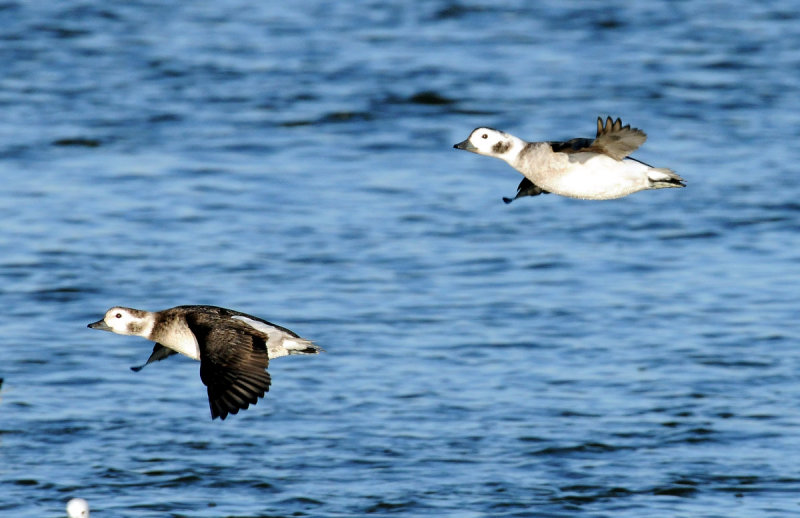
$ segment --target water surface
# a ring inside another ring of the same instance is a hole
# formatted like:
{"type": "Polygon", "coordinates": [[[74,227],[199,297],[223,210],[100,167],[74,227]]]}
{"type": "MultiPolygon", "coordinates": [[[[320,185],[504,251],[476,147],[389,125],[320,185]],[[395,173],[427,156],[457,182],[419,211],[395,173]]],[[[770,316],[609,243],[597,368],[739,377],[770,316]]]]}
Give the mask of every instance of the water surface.
{"type": "Polygon", "coordinates": [[[800,135],[800,27],[794,4],[684,2],[582,6],[551,2],[364,2],[336,3],[309,0],[291,8],[234,1],[169,6],[150,2],[0,3],[0,137],[0,289],[2,340],[0,407],[0,513],[21,518],[59,515],[73,495],[88,499],[96,516],[335,516],[740,517],[793,515],[800,504],[797,294],[800,288],[798,139],[800,135]],[[274,385],[264,401],[224,422],[211,422],[196,362],[176,357],[134,374],[127,368],[145,360],[151,348],[144,340],[94,332],[85,328],[113,304],[158,310],[180,304],[219,304],[267,318],[321,344],[328,352],[317,357],[282,358],[269,365],[274,385]],[[596,116],[617,116],[650,134],[636,158],[680,172],[690,187],[639,193],[625,199],[596,203],[544,195],[503,205],[521,177],[504,163],[451,149],[476,126],[491,125],[532,140],[592,136],[596,116]]]}

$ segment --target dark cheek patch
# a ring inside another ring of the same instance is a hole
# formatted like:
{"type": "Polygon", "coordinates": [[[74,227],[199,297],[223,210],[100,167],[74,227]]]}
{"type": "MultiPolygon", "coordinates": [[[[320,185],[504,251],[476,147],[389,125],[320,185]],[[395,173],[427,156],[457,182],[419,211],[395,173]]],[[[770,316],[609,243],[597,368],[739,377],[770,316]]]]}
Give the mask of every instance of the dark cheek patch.
{"type": "Polygon", "coordinates": [[[492,148],[493,152],[498,154],[502,154],[506,152],[510,147],[510,143],[501,141],[501,142],[496,143],[492,148]]]}
{"type": "Polygon", "coordinates": [[[138,334],[142,329],[142,325],[138,323],[132,322],[128,324],[128,329],[130,333],[134,334],[138,334]]]}

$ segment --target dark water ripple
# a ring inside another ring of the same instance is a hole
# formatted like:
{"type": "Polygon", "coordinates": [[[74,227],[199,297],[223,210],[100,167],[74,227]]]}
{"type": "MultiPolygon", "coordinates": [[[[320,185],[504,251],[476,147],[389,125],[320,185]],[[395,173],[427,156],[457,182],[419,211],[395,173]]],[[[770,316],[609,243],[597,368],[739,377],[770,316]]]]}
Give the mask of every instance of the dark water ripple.
{"type": "Polygon", "coordinates": [[[625,3],[589,5],[511,1],[490,5],[439,0],[417,5],[392,2],[306,2],[301,9],[233,0],[214,3],[0,2],[0,136],[0,299],[4,306],[0,401],[0,514],[24,518],[60,514],[70,496],[87,498],[98,516],[350,516],[739,517],[792,515],[799,507],[796,298],[799,275],[797,158],[800,26],[791,4],[625,3]],[[274,384],[266,400],[224,423],[210,422],[196,363],[175,358],[136,374],[127,370],[150,352],[144,340],[92,333],[84,327],[114,303],[156,309],[187,303],[214,303],[261,315],[318,341],[329,353],[313,358],[282,358],[270,366],[274,384]],[[673,168],[688,179],[688,189],[643,193],[611,203],[590,203],[545,196],[504,205],[499,198],[513,193],[520,176],[503,164],[450,149],[477,125],[492,125],[535,140],[590,136],[595,115],[621,116],[650,134],[637,158],[673,168]]]}

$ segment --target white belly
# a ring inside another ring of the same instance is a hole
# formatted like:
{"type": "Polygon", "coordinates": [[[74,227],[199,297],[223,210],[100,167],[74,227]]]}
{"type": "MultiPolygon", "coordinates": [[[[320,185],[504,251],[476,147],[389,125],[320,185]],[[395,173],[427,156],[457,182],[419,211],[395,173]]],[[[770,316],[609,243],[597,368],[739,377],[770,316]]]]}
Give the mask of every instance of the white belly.
{"type": "Polygon", "coordinates": [[[543,177],[539,181],[532,179],[536,184],[553,193],[568,197],[599,200],[619,198],[641,190],[648,189],[650,185],[647,173],[649,167],[634,160],[628,160],[618,161],[605,155],[598,155],[594,154],[589,158],[581,162],[579,154],[575,154],[576,160],[569,160],[565,169],[543,177]]]}

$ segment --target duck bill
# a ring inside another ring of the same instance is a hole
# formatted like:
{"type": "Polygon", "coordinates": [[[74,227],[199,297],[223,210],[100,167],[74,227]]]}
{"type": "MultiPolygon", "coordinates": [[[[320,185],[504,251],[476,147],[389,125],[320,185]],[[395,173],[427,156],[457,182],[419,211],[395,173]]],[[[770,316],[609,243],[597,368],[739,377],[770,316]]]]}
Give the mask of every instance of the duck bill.
{"type": "Polygon", "coordinates": [[[101,320],[96,322],[88,324],[87,328],[89,328],[106,331],[111,331],[111,327],[106,324],[104,320],[101,320]]]}
{"type": "Polygon", "coordinates": [[[477,151],[477,149],[469,140],[465,140],[459,143],[458,143],[453,146],[454,148],[468,151],[475,152],[477,151]]]}

